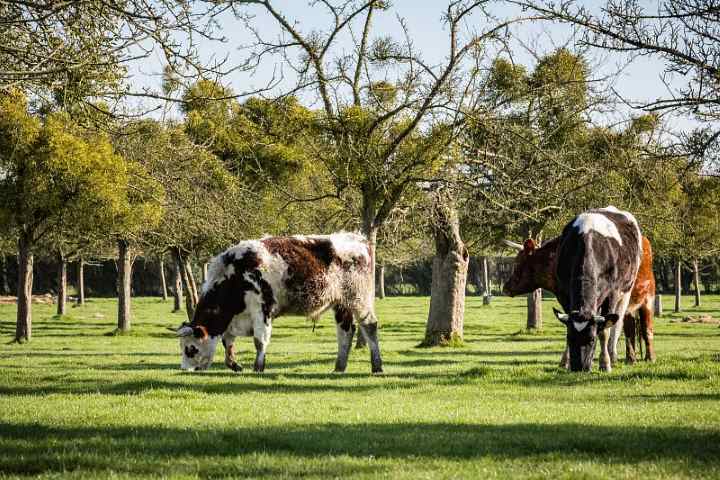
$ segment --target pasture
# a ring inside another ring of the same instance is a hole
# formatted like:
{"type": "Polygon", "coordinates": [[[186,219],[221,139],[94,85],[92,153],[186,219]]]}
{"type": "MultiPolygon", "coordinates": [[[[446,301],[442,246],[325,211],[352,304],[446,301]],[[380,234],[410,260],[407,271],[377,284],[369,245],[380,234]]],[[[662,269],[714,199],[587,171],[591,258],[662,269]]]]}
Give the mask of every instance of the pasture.
{"type": "MultiPolygon", "coordinates": [[[[496,298],[488,308],[476,296],[467,300],[464,348],[415,348],[423,336],[429,298],[389,298],[377,302],[385,375],[371,377],[367,350],[353,351],[346,375],[331,375],[336,353],[335,327],[329,314],[314,329],[306,320],[290,316],[276,320],[265,374],[251,373],[254,351],[251,338],[236,342],[245,372],[238,375],[224,368],[220,351],[211,371],[192,374],[179,372],[179,343],[165,327],[179,325],[185,314],[169,314],[171,304],[152,298],[134,299],[134,328],[129,335],[109,336],[115,325],[115,300],[94,300],[59,319],[52,315],[52,306],[34,305],[34,341],[25,345],[8,344],[14,331],[15,305],[0,305],[0,331],[4,349],[0,357],[0,477],[87,478],[204,478],[208,477],[401,478],[720,478],[720,328],[713,324],[671,323],[682,316],[669,313],[656,321],[657,364],[618,365],[611,374],[571,374],[556,368],[564,342],[561,326],[551,315],[552,300],[543,301],[545,328],[544,335],[523,335],[525,299],[496,298]]],[[[720,318],[720,297],[705,297],[703,309],[687,309],[683,314],[705,312],[720,318]]]]}

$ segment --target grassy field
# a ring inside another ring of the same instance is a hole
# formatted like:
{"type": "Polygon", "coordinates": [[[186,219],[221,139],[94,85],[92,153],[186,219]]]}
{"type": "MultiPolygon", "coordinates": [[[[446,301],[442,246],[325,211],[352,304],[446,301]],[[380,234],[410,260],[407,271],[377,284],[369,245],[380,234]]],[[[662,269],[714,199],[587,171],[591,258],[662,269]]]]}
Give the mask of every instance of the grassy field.
{"type": "MultiPolygon", "coordinates": [[[[621,365],[611,373],[571,374],[557,369],[563,335],[558,322],[550,317],[551,300],[544,301],[546,328],[543,335],[523,335],[524,299],[497,298],[491,307],[483,307],[478,297],[467,299],[466,347],[420,349],[428,298],[390,298],[377,302],[386,374],[371,377],[367,351],[353,351],[347,375],[333,375],[336,330],[328,316],[314,330],[301,318],[277,319],[265,374],[250,373],[253,351],[251,338],[237,342],[245,372],[237,375],[223,367],[220,352],[211,371],[193,374],[179,372],[179,344],[164,327],[177,325],[184,316],[170,313],[171,304],[148,298],[135,300],[133,334],[109,337],[115,321],[113,300],[93,300],[62,318],[52,317],[52,306],[35,306],[34,340],[26,345],[10,345],[16,307],[0,304],[0,334],[4,344],[0,360],[0,477],[36,475],[47,478],[349,477],[428,478],[720,478],[720,329],[718,325],[674,323],[670,314],[656,321],[657,364],[621,365]]],[[[705,312],[720,318],[720,297],[706,297],[703,309],[684,312],[705,312]]]]}

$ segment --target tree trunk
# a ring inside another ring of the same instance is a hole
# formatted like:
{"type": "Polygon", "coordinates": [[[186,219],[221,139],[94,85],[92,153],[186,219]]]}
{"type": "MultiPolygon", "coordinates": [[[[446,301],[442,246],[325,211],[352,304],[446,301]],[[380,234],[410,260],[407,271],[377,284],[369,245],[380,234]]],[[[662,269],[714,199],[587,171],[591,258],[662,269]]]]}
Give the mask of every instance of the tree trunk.
{"type": "Polygon", "coordinates": [[[177,312],[182,309],[183,297],[183,293],[182,278],[181,269],[177,261],[174,261],[175,269],[174,267],[175,277],[174,300],[174,305],[173,312],[177,312]]]}
{"type": "Polygon", "coordinates": [[[199,295],[197,286],[193,272],[192,265],[189,259],[190,258],[186,258],[185,264],[185,268],[187,276],[189,280],[189,284],[192,290],[193,300],[194,302],[193,307],[196,306],[199,300],[199,295]]]}
{"type": "Polygon", "coordinates": [[[30,246],[30,242],[22,233],[18,241],[18,273],[17,296],[17,308],[15,342],[30,341],[32,337],[32,302],[33,266],[34,261],[30,246]]]}
{"type": "Polygon", "coordinates": [[[59,251],[58,256],[58,287],[57,310],[57,315],[65,315],[66,311],[67,287],[67,267],[68,263],[63,253],[59,251]]]}
{"type": "Polygon", "coordinates": [[[182,288],[185,298],[186,311],[189,322],[193,320],[194,312],[198,300],[197,295],[194,285],[194,280],[190,266],[189,260],[187,260],[181,252],[179,248],[173,248],[172,251],[173,256],[180,274],[182,288]]]}
{"type": "Polygon", "coordinates": [[[674,312],[681,312],[681,300],[682,286],[681,282],[682,264],[681,260],[678,258],[677,260],[675,276],[675,303],[674,312]]]}
{"type": "Polygon", "coordinates": [[[483,295],[483,305],[490,305],[491,299],[491,294],[489,282],[488,265],[487,256],[483,256],[482,259],[483,283],[484,288],[483,295]]]}
{"type": "Polygon", "coordinates": [[[0,294],[9,295],[10,291],[8,277],[8,262],[6,256],[1,256],[0,260],[2,264],[0,268],[0,294]]]}
{"type": "Polygon", "coordinates": [[[438,198],[436,205],[436,217],[433,229],[435,240],[436,252],[433,260],[432,273],[431,300],[423,346],[432,346],[463,341],[465,291],[469,258],[469,254],[460,236],[458,215],[454,207],[441,204],[438,198]]]}
{"type": "Polygon", "coordinates": [[[160,257],[159,260],[160,273],[161,283],[161,290],[163,301],[167,301],[168,298],[167,287],[165,272],[164,265],[164,261],[162,257],[160,257]]]}
{"type": "Polygon", "coordinates": [[[118,316],[117,329],[122,332],[129,331],[131,326],[131,290],[132,264],[129,245],[129,242],[125,240],[118,240],[118,251],[119,249],[117,286],[118,294],[118,316]]]}
{"type": "Polygon", "coordinates": [[[85,304],[84,274],[84,258],[80,257],[77,262],[77,270],[78,294],[77,305],[82,306],[85,304]]]}
{"type": "Polygon", "coordinates": [[[695,298],[695,302],[694,306],[698,308],[701,304],[700,293],[700,284],[699,265],[699,261],[696,259],[693,260],[694,286],[695,298]]]}
{"type": "MultiPolygon", "coordinates": [[[[374,223],[374,214],[371,209],[366,207],[363,214],[363,218],[362,233],[365,235],[368,242],[368,248],[370,256],[369,279],[369,291],[373,293],[373,299],[375,294],[375,286],[376,248],[378,228],[374,223]]],[[[362,348],[367,344],[363,335],[357,335],[356,348],[362,348]]]]}
{"type": "Polygon", "coordinates": [[[378,274],[378,283],[379,281],[378,290],[378,295],[380,299],[384,299],[386,295],[385,294],[385,281],[384,283],[385,268],[384,264],[380,264],[382,265],[379,265],[378,274]]]}
{"type": "Polygon", "coordinates": [[[542,322],[542,289],[537,289],[527,295],[527,319],[526,328],[529,330],[542,330],[543,327],[542,322]]]}
{"type": "Polygon", "coordinates": [[[663,296],[659,293],[655,295],[654,304],[654,316],[659,317],[663,315],[662,297],[663,296]]]}

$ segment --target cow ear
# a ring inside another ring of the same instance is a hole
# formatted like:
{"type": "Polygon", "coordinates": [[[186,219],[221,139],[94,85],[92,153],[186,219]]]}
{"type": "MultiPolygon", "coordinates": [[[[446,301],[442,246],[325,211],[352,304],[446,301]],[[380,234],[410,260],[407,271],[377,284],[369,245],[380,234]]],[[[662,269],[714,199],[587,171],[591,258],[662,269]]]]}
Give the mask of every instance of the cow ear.
{"type": "Polygon", "coordinates": [[[205,340],[208,336],[208,332],[205,326],[196,326],[192,329],[192,333],[195,338],[201,339],[205,340]]]}
{"type": "Polygon", "coordinates": [[[561,312],[554,307],[553,306],[553,311],[557,319],[564,324],[567,325],[569,320],[569,315],[561,312]]]}
{"type": "Polygon", "coordinates": [[[533,239],[529,238],[524,241],[523,248],[523,250],[527,253],[531,253],[535,250],[536,246],[536,245],[533,239]]]}

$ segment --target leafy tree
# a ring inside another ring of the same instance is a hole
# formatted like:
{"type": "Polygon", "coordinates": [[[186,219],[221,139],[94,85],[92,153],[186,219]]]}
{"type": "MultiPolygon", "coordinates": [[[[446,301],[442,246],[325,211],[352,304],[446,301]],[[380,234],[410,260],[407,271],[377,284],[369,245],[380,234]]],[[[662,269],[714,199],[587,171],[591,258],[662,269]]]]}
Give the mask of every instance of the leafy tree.
{"type": "Polygon", "coordinates": [[[33,252],[43,238],[79,212],[102,223],[124,208],[128,178],[127,166],[114,152],[108,139],[101,135],[89,135],[81,131],[65,114],[59,113],[40,118],[29,113],[26,97],[18,91],[11,90],[0,94],[0,169],[3,173],[0,179],[0,223],[9,227],[17,239],[19,267],[16,341],[30,340],[32,334],[31,307],[33,252]]]}

